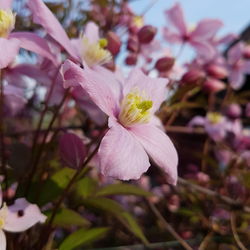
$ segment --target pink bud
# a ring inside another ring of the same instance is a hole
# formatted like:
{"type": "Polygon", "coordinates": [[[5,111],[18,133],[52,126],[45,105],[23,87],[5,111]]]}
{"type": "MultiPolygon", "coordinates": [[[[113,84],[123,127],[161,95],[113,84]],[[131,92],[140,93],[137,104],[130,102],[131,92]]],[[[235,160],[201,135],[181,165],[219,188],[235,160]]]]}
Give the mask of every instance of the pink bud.
{"type": "Polygon", "coordinates": [[[147,26],[143,26],[139,31],[137,35],[138,35],[139,41],[140,43],[145,44],[150,43],[154,38],[156,34],[157,30],[158,29],[150,25],[145,25],[147,26]]]}
{"type": "Polygon", "coordinates": [[[222,79],[226,78],[228,74],[227,70],[223,67],[218,65],[209,65],[206,69],[207,73],[211,76],[218,79],[222,79]]]}
{"type": "Polygon", "coordinates": [[[245,59],[250,59],[250,45],[246,45],[243,51],[243,55],[245,59]]]}
{"type": "Polygon", "coordinates": [[[135,65],[137,62],[137,54],[133,53],[131,53],[126,57],[125,62],[127,65],[135,65]]]}
{"type": "Polygon", "coordinates": [[[204,82],[203,86],[203,90],[206,92],[211,93],[216,93],[224,89],[225,89],[225,84],[221,81],[211,78],[209,78],[204,82]]]}
{"type": "Polygon", "coordinates": [[[163,57],[159,59],[158,59],[155,64],[155,68],[160,72],[165,72],[170,70],[173,66],[175,62],[175,59],[172,57],[163,57]]]}
{"type": "Polygon", "coordinates": [[[131,52],[137,53],[139,50],[139,45],[138,38],[135,36],[130,36],[127,44],[127,50],[129,50],[131,52]]]}
{"type": "Polygon", "coordinates": [[[59,144],[59,148],[60,156],[63,161],[68,167],[75,168],[80,168],[83,163],[86,156],[86,148],[81,139],[76,135],[72,133],[66,133],[60,137],[59,144]]]}
{"type": "Polygon", "coordinates": [[[117,55],[119,53],[121,45],[121,41],[119,37],[118,38],[117,34],[111,31],[110,30],[107,34],[107,39],[108,41],[107,48],[111,53],[113,55],[117,55]]]}
{"type": "Polygon", "coordinates": [[[192,84],[199,85],[203,83],[205,79],[205,75],[204,72],[200,71],[201,70],[192,69],[191,70],[185,73],[182,77],[181,82],[184,84],[192,84]]]}
{"type": "Polygon", "coordinates": [[[226,115],[233,119],[239,118],[241,116],[242,112],[240,105],[236,103],[232,103],[234,104],[229,105],[226,110],[226,115]]]}

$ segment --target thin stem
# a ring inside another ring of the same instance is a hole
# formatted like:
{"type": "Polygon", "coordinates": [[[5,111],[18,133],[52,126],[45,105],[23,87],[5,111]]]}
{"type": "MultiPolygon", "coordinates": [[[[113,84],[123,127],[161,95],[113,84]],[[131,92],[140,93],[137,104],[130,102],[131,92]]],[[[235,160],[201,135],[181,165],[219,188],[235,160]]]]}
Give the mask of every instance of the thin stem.
{"type": "Polygon", "coordinates": [[[238,246],[241,250],[247,250],[247,249],[243,244],[241,241],[237,232],[236,225],[236,217],[234,212],[231,212],[231,216],[230,219],[232,232],[235,240],[238,246]]]}
{"type": "Polygon", "coordinates": [[[174,229],[165,219],[153,203],[152,203],[148,200],[146,200],[148,205],[152,211],[159,220],[163,224],[165,228],[186,250],[192,250],[193,248],[184,240],[181,237],[174,229]]]}
{"type": "Polygon", "coordinates": [[[213,237],[214,233],[215,232],[212,232],[208,233],[201,243],[198,249],[201,250],[206,250],[209,243],[213,237]]]}
{"type": "Polygon", "coordinates": [[[159,1],[157,0],[152,0],[150,4],[147,6],[146,7],[142,12],[140,16],[143,17],[155,4],[159,1]]]}

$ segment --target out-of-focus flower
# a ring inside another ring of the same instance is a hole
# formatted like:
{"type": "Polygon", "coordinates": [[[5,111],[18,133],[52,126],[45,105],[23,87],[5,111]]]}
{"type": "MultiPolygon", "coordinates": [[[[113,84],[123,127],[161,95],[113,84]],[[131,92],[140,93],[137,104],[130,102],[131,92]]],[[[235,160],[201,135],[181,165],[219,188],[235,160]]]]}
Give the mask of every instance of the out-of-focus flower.
{"type": "Polygon", "coordinates": [[[227,59],[229,75],[229,83],[232,88],[236,90],[241,88],[244,83],[245,79],[245,74],[250,72],[250,62],[244,59],[243,55],[244,45],[244,44],[240,42],[231,48],[228,53],[228,59],[227,59]]]}
{"type": "Polygon", "coordinates": [[[138,69],[133,70],[128,78],[121,84],[121,88],[116,90],[110,88],[110,82],[118,83],[110,74],[110,78],[103,78],[101,74],[97,74],[87,67],[83,70],[72,62],[67,61],[63,64],[62,71],[64,78],[64,87],[80,84],[89,95],[94,102],[109,116],[109,129],[102,141],[98,152],[101,170],[104,175],[111,176],[122,180],[137,179],[146,171],[150,165],[148,155],[154,160],[156,164],[163,168],[168,175],[169,183],[176,184],[177,178],[177,165],[178,157],[174,146],[166,134],[155,126],[152,122],[153,115],[165,98],[166,86],[167,82],[166,79],[153,79],[146,76],[138,69]]]}
{"type": "Polygon", "coordinates": [[[39,223],[44,223],[46,219],[46,216],[41,213],[40,210],[37,205],[32,204],[28,202],[27,202],[25,198],[20,198],[16,200],[14,204],[8,207],[5,203],[2,202],[2,192],[0,188],[0,248],[1,250],[5,250],[6,248],[6,238],[4,232],[4,231],[13,232],[15,233],[24,231],[35,225],[36,223],[41,222],[39,223]]]}
{"type": "Polygon", "coordinates": [[[250,117],[250,104],[249,102],[246,106],[245,113],[246,117],[250,117]]]}
{"type": "Polygon", "coordinates": [[[212,78],[207,78],[204,82],[202,88],[203,86],[203,90],[209,93],[215,93],[219,92],[224,89],[225,89],[225,85],[222,81],[212,78]]]}
{"type": "Polygon", "coordinates": [[[241,114],[242,114],[242,110],[239,104],[235,103],[233,103],[229,105],[226,109],[226,115],[231,118],[233,119],[240,118],[241,114]]]}
{"type": "Polygon", "coordinates": [[[179,3],[177,3],[171,8],[165,12],[167,18],[170,24],[174,27],[174,31],[166,27],[164,29],[164,38],[168,41],[172,43],[183,43],[181,44],[187,43],[196,49],[199,55],[203,56],[207,58],[212,58],[216,53],[216,49],[210,41],[215,35],[216,33],[223,25],[221,21],[216,19],[205,19],[199,22],[196,27],[192,30],[188,29],[184,16],[183,11],[179,3]]]}
{"type": "Polygon", "coordinates": [[[147,44],[151,42],[154,38],[156,34],[157,30],[158,29],[154,27],[151,25],[147,25],[143,26],[138,32],[137,35],[140,43],[145,44],[147,44]]]}

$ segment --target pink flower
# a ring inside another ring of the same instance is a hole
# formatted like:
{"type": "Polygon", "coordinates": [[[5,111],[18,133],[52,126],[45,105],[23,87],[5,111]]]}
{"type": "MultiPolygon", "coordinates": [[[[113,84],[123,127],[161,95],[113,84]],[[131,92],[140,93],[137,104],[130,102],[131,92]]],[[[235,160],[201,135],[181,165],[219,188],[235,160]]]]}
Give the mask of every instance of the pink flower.
{"type": "Polygon", "coordinates": [[[126,80],[118,85],[116,79],[110,74],[103,77],[101,73],[98,74],[86,66],[83,70],[72,62],[67,60],[62,67],[62,72],[64,79],[64,87],[80,84],[97,106],[105,113],[109,116],[109,129],[102,141],[98,152],[100,163],[101,172],[105,175],[124,180],[137,179],[148,169],[150,165],[148,155],[153,159],[156,164],[163,168],[168,175],[169,183],[176,184],[177,180],[177,167],[178,157],[174,146],[168,136],[161,130],[154,125],[153,113],[158,109],[165,98],[166,91],[166,79],[152,79],[143,74],[139,69],[134,69],[126,80]]]}
{"type": "Polygon", "coordinates": [[[37,205],[31,204],[24,198],[20,198],[16,200],[14,204],[10,206],[6,206],[5,202],[2,205],[2,193],[0,188],[0,248],[1,250],[5,250],[6,248],[6,238],[4,232],[4,231],[13,232],[15,233],[24,231],[35,225],[35,224],[39,222],[44,223],[46,219],[46,216],[41,213],[40,210],[37,205]]]}
{"type": "Polygon", "coordinates": [[[184,16],[183,11],[179,3],[176,3],[174,6],[165,12],[167,18],[169,22],[169,24],[173,26],[174,30],[170,29],[166,27],[164,29],[164,35],[165,39],[171,43],[187,43],[196,49],[199,54],[206,57],[210,57],[214,56],[216,51],[214,46],[210,41],[215,35],[216,33],[223,25],[221,21],[216,19],[205,19],[200,21],[193,30],[188,29],[184,16]]]}
{"type": "Polygon", "coordinates": [[[245,60],[243,55],[244,49],[244,44],[240,42],[231,48],[228,53],[228,58],[227,63],[228,61],[229,80],[229,84],[230,84],[232,88],[236,90],[241,88],[244,83],[245,79],[245,75],[246,73],[250,73],[250,62],[247,60],[245,60]]]}
{"type": "Polygon", "coordinates": [[[51,53],[48,45],[46,41],[33,33],[27,32],[18,32],[10,33],[14,29],[15,23],[15,14],[11,11],[11,7],[12,1],[8,0],[1,0],[0,3],[0,49],[1,47],[0,56],[0,69],[6,68],[14,59],[18,52],[20,47],[31,51],[46,57],[54,63],[54,59],[51,53]]]}

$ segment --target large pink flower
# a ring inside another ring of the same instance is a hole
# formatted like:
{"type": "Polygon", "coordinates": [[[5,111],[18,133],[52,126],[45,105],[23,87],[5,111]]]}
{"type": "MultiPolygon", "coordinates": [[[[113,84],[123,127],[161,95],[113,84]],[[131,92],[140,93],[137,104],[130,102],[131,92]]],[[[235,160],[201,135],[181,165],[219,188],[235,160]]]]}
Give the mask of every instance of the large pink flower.
{"type": "Polygon", "coordinates": [[[204,19],[199,22],[193,30],[188,29],[184,16],[183,11],[179,3],[176,3],[173,7],[166,11],[165,13],[170,25],[172,25],[173,29],[165,27],[164,30],[164,38],[168,41],[172,43],[187,43],[196,49],[199,54],[206,57],[210,57],[214,56],[216,51],[215,48],[211,42],[211,40],[215,35],[218,29],[222,27],[222,21],[215,19],[204,19]]]}
{"type": "Polygon", "coordinates": [[[105,113],[109,116],[109,129],[102,141],[98,152],[101,171],[104,175],[113,177],[124,180],[137,179],[150,167],[148,154],[153,159],[156,164],[163,168],[168,175],[169,183],[176,184],[177,180],[177,164],[178,160],[177,153],[174,146],[169,138],[163,131],[156,127],[153,117],[154,114],[166,97],[166,79],[153,79],[145,75],[138,69],[133,70],[127,79],[119,85],[114,77],[111,73],[103,76],[101,72],[97,73],[86,66],[83,69],[68,60],[62,65],[62,74],[64,78],[64,87],[81,85],[96,105],[105,113]]]}
{"type": "Polygon", "coordinates": [[[7,207],[5,204],[2,204],[2,196],[1,187],[0,190],[0,250],[6,250],[6,238],[4,232],[4,231],[13,232],[15,233],[24,231],[35,225],[36,223],[41,222],[41,223],[45,222],[46,218],[46,216],[41,213],[40,210],[37,205],[31,204],[24,198],[21,198],[17,199],[13,205],[7,207]]]}

